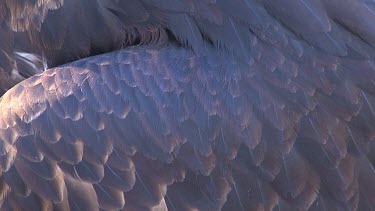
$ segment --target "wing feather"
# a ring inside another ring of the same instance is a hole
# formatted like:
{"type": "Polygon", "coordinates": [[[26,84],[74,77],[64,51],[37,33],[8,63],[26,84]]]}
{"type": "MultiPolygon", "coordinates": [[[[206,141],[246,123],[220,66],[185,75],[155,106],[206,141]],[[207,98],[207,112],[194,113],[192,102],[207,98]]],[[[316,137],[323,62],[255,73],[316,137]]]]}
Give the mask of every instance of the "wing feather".
{"type": "Polygon", "coordinates": [[[14,58],[13,51],[28,52],[45,56],[50,67],[73,60],[131,45],[149,43],[157,46],[135,47],[82,60],[43,72],[22,82],[6,93],[0,100],[0,152],[3,207],[11,209],[24,209],[28,206],[41,210],[64,209],[98,210],[123,209],[149,210],[154,206],[174,210],[212,210],[303,209],[365,209],[373,206],[373,160],[372,140],[375,136],[374,115],[375,76],[372,61],[374,57],[373,3],[366,1],[348,1],[344,2],[319,0],[267,1],[191,1],[181,0],[173,4],[168,1],[143,0],[77,2],[68,0],[63,3],[59,1],[29,1],[0,3],[0,16],[0,35],[5,41],[0,44],[0,92],[4,92],[20,80],[39,71],[27,69],[20,59],[14,58]],[[78,39],[82,45],[75,44],[78,39]]]}

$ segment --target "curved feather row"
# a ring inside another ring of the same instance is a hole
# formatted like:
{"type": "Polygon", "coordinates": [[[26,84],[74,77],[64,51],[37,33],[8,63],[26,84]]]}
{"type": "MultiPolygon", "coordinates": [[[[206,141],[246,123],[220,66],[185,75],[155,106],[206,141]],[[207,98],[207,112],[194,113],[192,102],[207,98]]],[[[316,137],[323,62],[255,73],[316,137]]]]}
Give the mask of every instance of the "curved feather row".
{"type": "MultiPolygon", "coordinates": [[[[371,197],[374,190],[372,186],[360,180],[364,177],[371,184],[374,177],[372,153],[369,149],[374,135],[372,108],[375,99],[371,92],[359,86],[347,76],[359,74],[340,66],[349,61],[338,56],[333,61],[311,49],[310,55],[315,55],[316,61],[309,63],[302,57],[284,57],[281,50],[272,51],[262,42],[254,46],[263,58],[250,63],[239,60],[232,54],[206,47],[198,54],[174,45],[163,47],[135,47],[78,61],[43,72],[20,83],[0,98],[0,127],[3,206],[14,209],[29,205],[43,210],[59,209],[146,210],[155,207],[166,207],[170,210],[230,210],[271,210],[278,206],[281,210],[300,209],[323,209],[340,208],[354,210],[373,206],[375,202],[371,197]],[[275,61],[272,67],[268,67],[264,60],[275,61]],[[342,92],[346,87],[353,87],[359,91],[352,93],[353,89],[342,92]]],[[[367,60],[358,63],[370,69],[367,60]]]]}

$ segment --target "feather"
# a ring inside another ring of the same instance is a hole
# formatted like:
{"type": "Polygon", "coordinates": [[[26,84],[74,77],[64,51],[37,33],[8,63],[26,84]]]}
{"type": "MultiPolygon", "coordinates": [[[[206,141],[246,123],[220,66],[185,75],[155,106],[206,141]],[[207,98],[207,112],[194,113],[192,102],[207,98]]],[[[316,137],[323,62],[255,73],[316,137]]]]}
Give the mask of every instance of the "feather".
{"type": "Polygon", "coordinates": [[[38,209],[58,209],[87,210],[110,209],[150,210],[157,207],[173,210],[214,210],[283,209],[288,210],[313,208],[327,210],[371,207],[373,150],[370,139],[374,137],[373,90],[373,36],[371,23],[373,6],[369,1],[281,1],[194,1],[180,0],[176,2],[152,0],[98,1],[94,2],[66,0],[60,10],[50,11],[44,7],[48,1],[38,2],[38,10],[29,9],[31,0],[20,2],[29,6],[10,11],[15,6],[8,2],[0,4],[0,32],[5,41],[0,46],[0,93],[30,74],[29,70],[22,71],[21,61],[14,60],[13,51],[45,55],[48,65],[52,67],[73,60],[123,47],[120,51],[91,57],[48,70],[26,80],[7,92],[0,100],[0,143],[3,207],[24,209],[23,205],[38,209]],[[21,11],[30,18],[22,25],[19,19],[9,20],[21,11]],[[24,32],[6,32],[13,28],[24,32]]]}
{"type": "Polygon", "coordinates": [[[35,136],[30,136],[22,139],[18,142],[17,143],[17,151],[19,151],[22,156],[31,161],[35,162],[39,162],[43,160],[44,156],[36,146],[35,143],[35,136]]]}
{"type": "Polygon", "coordinates": [[[153,179],[146,175],[141,174],[141,173],[136,170],[135,169],[136,180],[135,184],[131,191],[125,193],[125,198],[133,203],[144,206],[153,206],[158,205],[163,198],[166,191],[167,186],[163,184],[159,184],[153,180],[153,179]]]}
{"type": "Polygon", "coordinates": [[[98,165],[104,165],[106,162],[108,158],[108,155],[102,155],[95,153],[89,146],[85,146],[87,147],[84,147],[83,155],[83,159],[88,162],[98,165]]]}
{"type": "MultiPolygon", "coordinates": [[[[112,149],[113,145],[111,140],[106,138],[103,131],[102,131],[105,126],[105,121],[100,117],[100,113],[94,111],[90,111],[90,115],[89,112],[85,112],[85,116],[93,116],[89,118],[91,118],[96,119],[94,118],[99,118],[99,120],[92,120],[95,121],[99,121],[98,125],[103,129],[98,131],[94,130],[93,129],[93,128],[89,126],[88,120],[82,120],[75,122],[72,125],[75,127],[69,127],[70,131],[74,134],[76,134],[83,143],[91,148],[92,151],[102,156],[108,155],[112,149]],[[83,133],[83,131],[90,131],[87,133],[83,133]]],[[[91,124],[95,124],[92,122],[91,120],[91,124]]]]}
{"type": "Polygon", "coordinates": [[[28,166],[28,167],[37,177],[41,177],[42,179],[49,180],[55,179],[58,173],[59,172],[58,167],[56,162],[48,159],[47,158],[40,162],[33,162],[26,159],[23,159],[21,158],[26,166],[27,164],[28,166]]]}
{"type": "Polygon", "coordinates": [[[370,194],[374,189],[375,187],[373,182],[370,182],[374,180],[374,175],[373,177],[374,171],[373,164],[365,157],[363,157],[360,161],[359,166],[360,164],[360,172],[359,176],[358,181],[360,188],[360,205],[363,204],[363,206],[372,208],[375,198],[370,194]]]}
{"type": "Polygon", "coordinates": [[[59,163],[59,167],[66,173],[70,176],[75,178],[78,179],[92,183],[97,183],[101,181],[104,176],[104,167],[100,165],[92,164],[83,160],[84,161],[82,161],[75,165],[71,165],[64,163],[59,163]]]}
{"type": "Polygon", "coordinates": [[[12,147],[10,148],[8,153],[2,156],[1,157],[0,161],[1,167],[2,168],[3,172],[7,172],[13,165],[14,160],[16,156],[16,149],[15,149],[12,147]]]}
{"type": "Polygon", "coordinates": [[[216,160],[214,155],[212,153],[210,156],[206,157],[199,154],[198,153],[196,148],[188,143],[184,145],[183,145],[179,152],[179,157],[178,159],[186,165],[188,166],[188,168],[194,171],[198,171],[202,173],[204,175],[209,175],[215,166],[216,160]],[[191,155],[195,155],[193,157],[189,156],[191,155]]]}
{"type": "Polygon", "coordinates": [[[26,197],[16,196],[18,195],[12,194],[10,197],[9,202],[11,209],[26,210],[32,208],[34,208],[38,210],[48,210],[52,209],[52,205],[51,202],[40,197],[37,194],[33,193],[30,196],[26,197]]]}
{"type": "Polygon", "coordinates": [[[102,209],[106,210],[110,210],[119,209],[123,208],[125,201],[123,192],[116,189],[106,187],[99,184],[92,185],[94,186],[95,191],[98,198],[99,207],[102,209]]]}
{"type": "Polygon", "coordinates": [[[107,164],[121,170],[127,171],[133,169],[134,164],[133,163],[132,159],[125,154],[127,153],[124,153],[115,148],[110,155],[108,159],[107,164]]]}
{"type": "Polygon", "coordinates": [[[134,166],[132,169],[126,170],[117,169],[116,167],[108,165],[105,165],[104,173],[105,175],[100,184],[103,187],[110,187],[108,188],[124,191],[124,192],[129,191],[133,188],[136,180],[135,170],[134,166]]]}
{"type": "Polygon", "coordinates": [[[363,20],[371,20],[374,16],[373,9],[365,3],[359,2],[350,1],[342,4],[338,1],[332,1],[328,2],[324,2],[325,5],[331,16],[337,20],[355,34],[362,38],[364,40],[369,43],[374,43],[374,27],[367,21],[360,21],[363,20]],[[348,14],[353,14],[352,11],[358,11],[360,15],[356,17],[348,14]],[[347,14],[346,18],[343,18],[343,14],[347,14]]]}
{"type": "Polygon", "coordinates": [[[301,158],[299,154],[295,151],[292,151],[288,154],[282,156],[282,168],[280,172],[272,183],[273,187],[278,191],[282,191],[281,196],[287,201],[295,206],[301,209],[306,209],[311,206],[315,199],[320,186],[319,182],[319,178],[306,161],[301,158]]]}
{"type": "Polygon", "coordinates": [[[53,208],[51,209],[59,211],[70,210],[69,200],[68,191],[66,187],[66,185],[64,185],[63,196],[63,201],[59,203],[54,203],[53,206],[53,208]]]}
{"type": "Polygon", "coordinates": [[[227,195],[230,190],[229,186],[225,180],[221,175],[216,172],[211,175],[206,177],[201,175],[197,175],[191,172],[189,172],[184,182],[176,183],[168,187],[166,198],[167,205],[170,210],[189,209],[212,210],[216,210],[221,208],[225,199],[227,195]],[[181,191],[186,190],[188,191],[181,191]]]}
{"type": "Polygon", "coordinates": [[[22,179],[27,185],[29,187],[35,192],[43,198],[51,200],[55,202],[61,202],[63,199],[63,189],[64,183],[62,173],[60,170],[53,179],[45,179],[36,174],[33,170],[31,166],[28,166],[28,163],[22,158],[15,158],[15,166],[17,171],[22,179]]]}
{"type": "Polygon", "coordinates": [[[292,2],[288,1],[283,1],[279,2],[267,1],[265,3],[266,7],[270,7],[272,12],[273,10],[277,16],[289,27],[295,30],[302,31],[302,32],[307,31],[327,31],[331,28],[329,18],[325,11],[321,2],[319,1],[311,1],[297,0],[292,2]],[[296,11],[296,13],[292,15],[285,15],[285,11],[296,11]],[[303,17],[303,20],[302,20],[298,17],[303,17]]]}
{"type": "Polygon", "coordinates": [[[60,140],[60,141],[54,144],[52,144],[48,146],[51,151],[59,158],[65,162],[71,164],[76,164],[82,160],[83,152],[83,143],[79,141],[75,143],[68,143],[64,140],[60,140]]]}
{"type": "Polygon", "coordinates": [[[74,210],[74,209],[81,210],[91,210],[95,211],[96,210],[98,211],[99,209],[98,199],[95,191],[92,185],[92,184],[80,181],[73,178],[67,175],[64,178],[68,193],[69,201],[70,208],[74,210]]]}
{"type": "Polygon", "coordinates": [[[6,183],[14,192],[14,194],[16,194],[20,196],[25,197],[29,196],[31,192],[30,188],[28,187],[27,186],[19,175],[17,171],[14,166],[13,167],[3,174],[3,178],[6,183]]]}
{"type": "Polygon", "coordinates": [[[198,27],[194,18],[193,18],[188,14],[181,14],[178,13],[174,14],[170,14],[168,18],[168,25],[170,29],[174,34],[179,42],[180,42],[191,47],[196,50],[199,50],[203,42],[203,37],[198,27]],[[180,23],[185,23],[183,24],[189,27],[181,27],[180,23]]]}

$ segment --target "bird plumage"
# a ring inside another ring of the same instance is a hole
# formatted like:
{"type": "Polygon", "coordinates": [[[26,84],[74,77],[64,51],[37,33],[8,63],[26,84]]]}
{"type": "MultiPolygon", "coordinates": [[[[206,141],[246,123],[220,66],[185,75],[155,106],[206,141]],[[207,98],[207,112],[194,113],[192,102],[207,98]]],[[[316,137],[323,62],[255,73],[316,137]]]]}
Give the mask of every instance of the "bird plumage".
{"type": "Polygon", "coordinates": [[[171,210],[295,210],[371,210],[375,203],[374,158],[375,113],[374,26],[374,3],[369,1],[307,1],[301,0],[285,1],[225,0],[209,1],[182,0],[176,1],[138,0],[50,1],[4,1],[0,6],[1,34],[5,41],[0,43],[0,87],[4,92],[13,86],[0,100],[0,149],[2,209],[24,210],[28,207],[37,210],[150,210],[154,207],[171,210]],[[25,67],[14,52],[25,52],[44,55],[50,69],[17,83],[31,75],[33,70],[25,67]],[[11,77],[16,70],[20,78],[11,77]]]}

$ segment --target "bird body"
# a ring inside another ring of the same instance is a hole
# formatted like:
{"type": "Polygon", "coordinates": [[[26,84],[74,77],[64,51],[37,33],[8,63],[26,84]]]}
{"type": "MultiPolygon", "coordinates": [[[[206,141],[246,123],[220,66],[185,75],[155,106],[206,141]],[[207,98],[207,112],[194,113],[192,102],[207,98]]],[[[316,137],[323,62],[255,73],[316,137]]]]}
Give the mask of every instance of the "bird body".
{"type": "Polygon", "coordinates": [[[162,0],[30,1],[6,1],[0,2],[0,36],[5,40],[0,43],[0,88],[4,94],[0,99],[0,180],[1,210],[275,210],[371,210],[375,203],[374,139],[375,135],[375,72],[373,61],[375,56],[374,3],[369,1],[288,0],[282,1],[236,0],[232,1],[162,0]],[[46,64],[51,68],[44,71],[46,64]]]}

